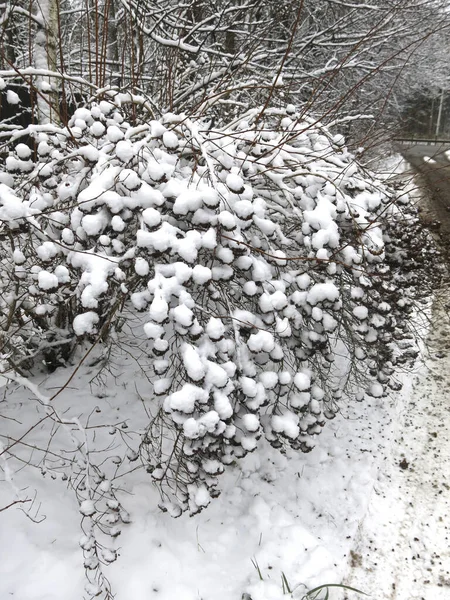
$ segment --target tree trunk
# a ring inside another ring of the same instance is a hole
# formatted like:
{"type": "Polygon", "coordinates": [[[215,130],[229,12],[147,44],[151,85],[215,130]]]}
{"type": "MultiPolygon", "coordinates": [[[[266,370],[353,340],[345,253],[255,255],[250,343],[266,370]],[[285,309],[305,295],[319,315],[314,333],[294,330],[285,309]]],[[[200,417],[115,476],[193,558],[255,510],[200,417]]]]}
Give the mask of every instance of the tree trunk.
{"type": "Polygon", "coordinates": [[[118,30],[117,10],[114,0],[111,0],[110,4],[110,8],[108,32],[108,58],[111,66],[110,67],[112,74],[110,84],[120,88],[122,82],[120,74],[118,34],[118,30]]]}
{"type": "MultiPolygon", "coordinates": [[[[41,23],[37,28],[34,44],[34,65],[36,69],[57,71],[58,23],[58,5],[57,0],[39,0],[35,5],[36,15],[41,23]]],[[[40,75],[36,77],[37,101],[37,108],[38,122],[42,124],[59,122],[59,110],[58,81],[53,78],[40,75]]]]}

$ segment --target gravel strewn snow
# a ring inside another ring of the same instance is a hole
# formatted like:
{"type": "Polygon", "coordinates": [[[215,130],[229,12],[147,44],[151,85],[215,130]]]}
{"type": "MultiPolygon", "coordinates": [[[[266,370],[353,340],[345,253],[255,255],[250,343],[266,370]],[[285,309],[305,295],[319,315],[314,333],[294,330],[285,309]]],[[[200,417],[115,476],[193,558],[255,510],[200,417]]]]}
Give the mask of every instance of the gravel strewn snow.
{"type": "Polygon", "coordinates": [[[448,392],[450,386],[449,355],[450,318],[445,298],[446,290],[435,302],[433,319],[434,325],[428,339],[429,350],[425,357],[425,364],[417,375],[411,394],[400,408],[392,451],[384,462],[374,486],[366,516],[358,532],[351,558],[353,568],[346,582],[360,589],[369,589],[378,598],[398,600],[421,599],[445,600],[450,597],[450,406],[448,392]]]}

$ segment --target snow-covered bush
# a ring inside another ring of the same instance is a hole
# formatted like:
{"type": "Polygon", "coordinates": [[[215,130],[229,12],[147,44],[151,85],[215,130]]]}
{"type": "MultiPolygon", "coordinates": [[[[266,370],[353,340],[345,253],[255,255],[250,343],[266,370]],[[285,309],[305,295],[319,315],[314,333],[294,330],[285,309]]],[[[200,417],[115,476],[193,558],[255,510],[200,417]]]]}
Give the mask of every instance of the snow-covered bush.
{"type": "Polygon", "coordinates": [[[188,116],[167,114],[162,119],[131,126],[125,119],[121,105],[132,99],[119,93],[90,107],[77,110],[68,128],[39,125],[13,135],[0,169],[1,324],[6,340],[1,351],[13,369],[25,368],[39,352],[54,366],[65,359],[78,339],[120,342],[119,326],[125,310],[141,314],[149,352],[153,357],[149,411],[153,418],[144,431],[139,455],[161,490],[161,507],[177,517],[182,511],[199,512],[218,492],[218,476],[227,466],[256,448],[261,435],[280,450],[286,445],[309,452],[327,419],[335,417],[342,394],[385,396],[387,386],[398,386],[391,376],[402,353],[397,340],[405,336],[403,315],[407,313],[408,298],[399,306],[396,278],[385,258],[384,227],[399,216],[393,193],[360,167],[346,148],[342,136],[334,136],[318,123],[295,112],[295,108],[264,110],[254,108],[220,129],[209,130],[188,116]],[[19,139],[26,132],[36,142],[33,151],[19,139]]]}

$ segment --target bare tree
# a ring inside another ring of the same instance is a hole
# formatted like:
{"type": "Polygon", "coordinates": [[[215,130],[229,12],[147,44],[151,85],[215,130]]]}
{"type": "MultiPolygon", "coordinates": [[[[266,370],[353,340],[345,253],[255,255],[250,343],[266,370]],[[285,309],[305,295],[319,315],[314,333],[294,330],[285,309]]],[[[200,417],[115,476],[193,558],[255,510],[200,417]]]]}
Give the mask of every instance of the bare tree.
{"type": "MultiPolygon", "coordinates": [[[[16,3],[20,0],[8,0],[4,6],[6,11],[2,21],[1,54],[5,76],[16,77],[26,66],[33,65],[66,76],[53,81],[52,88],[60,88],[63,80],[64,93],[70,94],[75,82],[69,83],[69,77],[76,77],[78,92],[90,94],[89,84],[99,89],[112,85],[132,92],[146,95],[160,112],[186,110],[203,114],[213,107],[216,116],[225,118],[251,104],[298,102],[323,121],[335,121],[337,116],[355,116],[369,112],[379,119],[381,115],[398,114],[399,87],[407,87],[412,75],[409,63],[416,65],[421,48],[432,38],[437,39],[448,26],[448,13],[443,0],[380,0],[365,3],[339,0],[284,0],[278,3],[250,0],[194,0],[184,3],[168,0],[138,2],[134,0],[91,0],[37,3],[33,14],[16,3]],[[20,43],[14,47],[10,40],[18,31],[20,43]]],[[[44,102],[41,97],[39,111],[44,115],[44,102]]]]}

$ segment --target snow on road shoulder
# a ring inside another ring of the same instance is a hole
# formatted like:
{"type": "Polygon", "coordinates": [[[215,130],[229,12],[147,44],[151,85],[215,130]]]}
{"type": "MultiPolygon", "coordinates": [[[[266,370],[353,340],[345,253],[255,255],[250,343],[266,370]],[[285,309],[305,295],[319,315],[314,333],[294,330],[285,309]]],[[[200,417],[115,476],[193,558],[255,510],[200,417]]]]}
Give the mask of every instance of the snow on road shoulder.
{"type": "Polygon", "coordinates": [[[406,172],[410,171],[410,167],[401,154],[393,153],[382,159],[377,159],[375,165],[371,165],[379,178],[384,181],[388,181],[402,176],[406,172]]]}
{"type": "Polygon", "coordinates": [[[446,300],[448,289],[436,296],[433,311],[433,325],[427,341],[429,350],[425,355],[425,363],[416,378],[412,391],[403,408],[391,453],[387,458],[376,482],[366,517],[360,527],[351,556],[352,569],[346,581],[350,585],[364,588],[378,598],[393,600],[427,599],[442,600],[450,597],[450,554],[449,550],[450,528],[450,406],[448,395],[450,384],[449,364],[450,356],[448,342],[450,331],[450,316],[446,300]]]}

